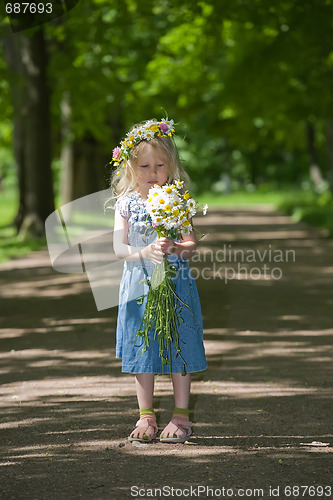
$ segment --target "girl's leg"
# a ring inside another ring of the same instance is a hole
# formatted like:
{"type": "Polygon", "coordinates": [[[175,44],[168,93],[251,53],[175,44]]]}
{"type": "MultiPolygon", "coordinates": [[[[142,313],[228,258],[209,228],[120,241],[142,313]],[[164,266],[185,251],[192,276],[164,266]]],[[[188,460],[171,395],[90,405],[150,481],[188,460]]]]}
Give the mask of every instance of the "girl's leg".
{"type": "Polygon", "coordinates": [[[171,420],[161,434],[161,442],[185,442],[187,438],[191,435],[191,423],[189,420],[189,412],[188,408],[189,404],[190,390],[191,378],[190,374],[183,376],[179,373],[172,374],[172,378],[174,393],[175,406],[171,420]]]}
{"type": "Polygon", "coordinates": [[[136,386],[137,396],[140,412],[140,418],[137,423],[135,429],[128,438],[131,440],[148,441],[156,437],[157,431],[156,419],[153,407],[154,378],[154,374],[150,373],[143,373],[139,374],[136,374],[136,386]]]}
{"type": "Polygon", "coordinates": [[[175,407],[178,408],[187,409],[189,405],[190,390],[191,380],[191,376],[192,375],[188,374],[184,376],[180,373],[172,373],[172,380],[174,393],[175,407]]]}
{"type": "Polygon", "coordinates": [[[154,374],[150,373],[141,373],[135,375],[136,381],[136,388],[138,403],[140,410],[154,407],[153,406],[154,379],[154,374]]]}

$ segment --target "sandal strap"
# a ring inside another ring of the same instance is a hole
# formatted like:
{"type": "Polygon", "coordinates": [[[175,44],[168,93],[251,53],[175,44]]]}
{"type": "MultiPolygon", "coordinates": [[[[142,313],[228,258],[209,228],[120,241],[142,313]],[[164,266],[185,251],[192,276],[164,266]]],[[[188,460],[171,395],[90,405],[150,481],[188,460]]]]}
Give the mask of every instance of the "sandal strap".
{"type": "Polygon", "coordinates": [[[162,436],[165,436],[165,434],[169,435],[174,435],[178,431],[179,431],[186,434],[182,437],[186,437],[191,436],[192,432],[191,425],[192,427],[192,422],[183,420],[184,419],[178,419],[177,417],[173,417],[165,428],[162,433],[162,436]],[[175,428],[176,429],[171,428],[169,431],[169,426],[174,426],[175,428]]]}
{"type": "Polygon", "coordinates": [[[140,416],[150,416],[155,417],[154,409],[152,408],[147,408],[145,409],[140,409],[140,416]]]}
{"type": "Polygon", "coordinates": [[[170,422],[171,423],[172,423],[178,427],[182,427],[188,430],[189,431],[191,431],[192,422],[188,421],[184,421],[183,419],[180,419],[176,417],[173,417],[170,422]]]}
{"type": "Polygon", "coordinates": [[[158,431],[158,428],[156,423],[156,419],[149,416],[150,417],[143,417],[136,422],[136,427],[135,431],[138,428],[142,428],[144,433],[146,431],[147,431],[150,426],[154,428],[155,435],[158,431]]]}

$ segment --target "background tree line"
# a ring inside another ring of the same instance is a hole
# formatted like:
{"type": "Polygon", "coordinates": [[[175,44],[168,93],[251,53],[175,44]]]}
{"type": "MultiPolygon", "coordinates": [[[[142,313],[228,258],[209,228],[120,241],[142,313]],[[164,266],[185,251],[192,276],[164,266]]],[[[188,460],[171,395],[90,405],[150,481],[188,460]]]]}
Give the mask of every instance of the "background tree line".
{"type": "Polygon", "coordinates": [[[333,188],[333,140],[332,91],[333,83],[332,0],[286,0],[269,4],[264,0],[210,0],[194,2],[187,0],[164,0],[154,3],[143,0],[81,0],[79,4],[65,16],[38,27],[12,34],[6,18],[1,22],[0,85],[0,145],[1,177],[8,176],[15,167],[20,202],[16,220],[18,230],[38,235],[43,233],[45,218],[53,211],[56,198],[62,204],[84,195],[107,187],[111,152],[132,124],[152,117],[161,118],[164,109],[178,124],[179,147],[196,190],[227,189],[230,183],[253,189],[260,185],[282,186],[287,183],[299,184],[307,179],[319,191],[333,188]]]}

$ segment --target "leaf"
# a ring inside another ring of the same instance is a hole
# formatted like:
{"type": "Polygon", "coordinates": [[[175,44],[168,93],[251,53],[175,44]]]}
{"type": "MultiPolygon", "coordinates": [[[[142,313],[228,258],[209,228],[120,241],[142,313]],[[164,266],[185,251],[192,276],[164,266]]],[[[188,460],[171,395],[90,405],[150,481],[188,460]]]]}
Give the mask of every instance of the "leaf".
{"type": "Polygon", "coordinates": [[[142,283],[148,284],[148,281],[146,277],[142,278],[139,282],[139,284],[144,284],[142,283]]]}
{"type": "Polygon", "coordinates": [[[209,235],[209,233],[205,233],[207,234],[203,234],[199,239],[199,241],[202,241],[206,239],[209,235]]]}
{"type": "Polygon", "coordinates": [[[154,270],[151,281],[151,285],[153,289],[155,289],[163,282],[164,278],[164,273],[165,275],[164,268],[164,262],[160,263],[162,264],[157,264],[154,270]]]}

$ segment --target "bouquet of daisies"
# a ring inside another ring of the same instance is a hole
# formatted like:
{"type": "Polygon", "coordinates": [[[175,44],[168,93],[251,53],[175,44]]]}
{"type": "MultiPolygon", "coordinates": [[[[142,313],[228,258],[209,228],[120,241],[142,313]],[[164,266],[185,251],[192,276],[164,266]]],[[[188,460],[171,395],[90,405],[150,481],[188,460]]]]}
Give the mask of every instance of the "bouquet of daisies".
{"type": "MultiPolygon", "coordinates": [[[[178,296],[175,290],[175,284],[171,278],[176,276],[176,268],[165,257],[161,265],[156,265],[152,277],[146,280],[149,287],[145,309],[139,329],[135,336],[143,338],[144,343],[142,353],[146,352],[149,345],[149,339],[148,332],[154,328],[155,336],[159,343],[159,355],[162,361],[162,367],[167,364],[171,365],[171,345],[173,341],[177,351],[176,356],[180,356],[184,365],[182,374],[186,375],[186,361],[182,358],[178,328],[183,319],[180,312],[185,308],[190,309],[188,305],[178,296]]],[[[192,231],[191,218],[195,215],[197,206],[195,200],[191,198],[187,191],[183,195],[183,181],[177,181],[173,184],[167,184],[163,186],[154,185],[149,191],[147,205],[148,212],[159,237],[165,237],[175,240],[180,240],[192,231]]],[[[140,297],[137,301],[142,304],[144,297],[140,297]]]]}

